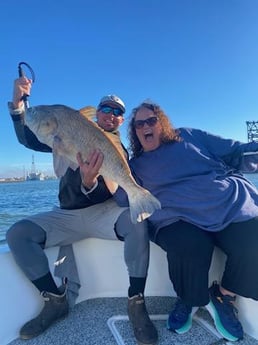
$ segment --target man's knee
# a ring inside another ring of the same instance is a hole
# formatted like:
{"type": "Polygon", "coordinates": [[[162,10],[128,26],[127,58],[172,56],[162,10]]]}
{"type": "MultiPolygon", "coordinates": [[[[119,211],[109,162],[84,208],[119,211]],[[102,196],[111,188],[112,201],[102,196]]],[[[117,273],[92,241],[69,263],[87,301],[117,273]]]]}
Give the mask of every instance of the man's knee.
{"type": "Polygon", "coordinates": [[[123,241],[128,232],[128,225],[130,221],[130,213],[129,209],[128,209],[121,213],[116,222],[114,227],[116,235],[117,235],[118,239],[123,241]]]}
{"type": "Polygon", "coordinates": [[[12,225],[9,229],[6,234],[6,238],[8,245],[12,244],[19,240],[20,238],[24,237],[24,235],[26,231],[26,225],[28,221],[26,220],[21,220],[12,225]]]}
{"type": "Polygon", "coordinates": [[[23,241],[27,240],[28,239],[32,240],[31,239],[36,236],[43,238],[45,237],[45,232],[41,227],[29,220],[24,219],[17,222],[10,227],[6,234],[6,239],[8,244],[10,248],[11,249],[23,241]]]}
{"type": "Polygon", "coordinates": [[[148,239],[148,232],[147,221],[144,221],[136,224],[132,223],[129,209],[125,211],[119,216],[119,217],[115,225],[115,231],[117,235],[120,240],[123,240],[129,235],[137,240],[146,239],[148,239]]]}

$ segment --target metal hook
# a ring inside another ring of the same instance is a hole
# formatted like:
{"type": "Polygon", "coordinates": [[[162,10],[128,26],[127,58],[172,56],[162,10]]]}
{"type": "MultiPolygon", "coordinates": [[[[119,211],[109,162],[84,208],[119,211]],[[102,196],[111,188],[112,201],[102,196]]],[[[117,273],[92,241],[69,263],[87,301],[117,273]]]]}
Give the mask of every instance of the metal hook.
{"type": "Polygon", "coordinates": [[[31,78],[33,83],[35,82],[35,74],[33,70],[30,65],[24,62],[20,62],[18,65],[18,69],[19,77],[24,77],[25,75],[23,70],[21,66],[24,65],[28,68],[31,74],[31,78]]]}

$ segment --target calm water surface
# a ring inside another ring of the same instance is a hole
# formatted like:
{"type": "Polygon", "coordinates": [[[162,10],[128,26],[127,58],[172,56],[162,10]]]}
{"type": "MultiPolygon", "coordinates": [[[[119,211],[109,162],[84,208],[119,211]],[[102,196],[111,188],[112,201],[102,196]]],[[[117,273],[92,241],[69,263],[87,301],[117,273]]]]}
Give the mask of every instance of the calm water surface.
{"type": "MultiPolygon", "coordinates": [[[[46,180],[44,181],[28,181],[13,183],[0,183],[0,245],[5,242],[5,236],[6,232],[11,225],[17,221],[29,215],[50,210],[52,209],[54,205],[58,205],[58,188],[59,180],[46,180]]],[[[245,176],[255,184],[258,189],[258,174],[249,174],[245,176]]]]}
{"type": "Polygon", "coordinates": [[[42,181],[30,181],[6,183],[0,183],[0,244],[5,238],[5,233],[12,224],[21,219],[29,215],[50,210],[52,209],[54,205],[58,205],[58,188],[59,180],[46,180],[42,181]]]}

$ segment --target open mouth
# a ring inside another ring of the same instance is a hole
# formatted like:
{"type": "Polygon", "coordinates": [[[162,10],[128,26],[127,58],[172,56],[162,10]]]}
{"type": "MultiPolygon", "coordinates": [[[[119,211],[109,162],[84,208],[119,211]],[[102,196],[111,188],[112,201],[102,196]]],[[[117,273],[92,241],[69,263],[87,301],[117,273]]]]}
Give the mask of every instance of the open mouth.
{"type": "Polygon", "coordinates": [[[145,136],[144,137],[146,141],[148,141],[152,139],[153,138],[153,134],[151,133],[147,133],[143,135],[145,136]]]}

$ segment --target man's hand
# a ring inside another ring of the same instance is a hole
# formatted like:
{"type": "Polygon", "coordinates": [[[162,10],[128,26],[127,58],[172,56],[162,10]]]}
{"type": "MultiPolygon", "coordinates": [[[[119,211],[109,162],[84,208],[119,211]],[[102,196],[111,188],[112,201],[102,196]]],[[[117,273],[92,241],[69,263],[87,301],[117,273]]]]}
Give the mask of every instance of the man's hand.
{"type": "Polygon", "coordinates": [[[104,156],[102,152],[98,150],[94,150],[89,156],[85,162],[82,158],[81,153],[77,153],[77,160],[80,167],[80,171],[82,180],[82,184],[88,189],[91,189],[95,184],[97,180],[97,178],[99,174],[99,170],[102,165],[104,158],[104,156]]]}
{"type": "Polygon", "coordinates": [[[30,95],[31,88],[32,84],[32,80],[25,77],[20,77],[14,81],[13,98],[13,104],[14,110],[23,106],[23,101],[20,99],[25,95],[30,95]]]}

